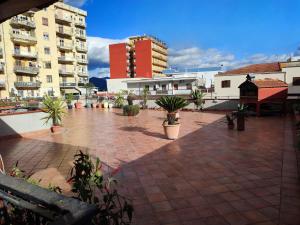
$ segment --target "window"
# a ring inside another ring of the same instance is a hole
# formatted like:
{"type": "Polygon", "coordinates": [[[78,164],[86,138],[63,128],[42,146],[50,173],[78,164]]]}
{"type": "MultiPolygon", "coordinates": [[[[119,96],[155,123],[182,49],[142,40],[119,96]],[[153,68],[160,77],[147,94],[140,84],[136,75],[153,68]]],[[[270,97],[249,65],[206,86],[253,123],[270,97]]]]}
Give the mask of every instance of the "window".
{"type": "Polygon", "coordinates": [[[230,80],[223,80],[221,83],[221,87],[224,88],[230,88],[230,80]]]}
{"type": "Polygon", "coordinates": [[[300,86],[300,77],[293,77],[293,86],[300,86]]]}
{"type": "Polygon", "coordinates": [[[49,69],[51,69],[51,62],[49,61],[45,62],[44,63],[44,68],[49,69]]]}
{"type": "Polygon", "coordinates": [[[186,89],[189,90],[193,89],[192,88],[192,84],[191,83],[187,83],[186,85],[186,89]]]}
{"type": "Polygon", "coordinates": [[[48,96],[54,96],[54,93],[53,88],[48,88],[47,92],[48,96]]]}
{"type": "Polygon", "coordinates": [[[52,83],[52,75],[47,75],[46,77],[47,79],[47,83],[52,83]]]}
{"type": "Polygon", "coordinates": [[[166,91],[166,85],[164,83],[162,86],[162,90],[165,91],[166,91]]]}
{"type": "Polygon", "coordinates": [[[144,89],[147,90],[149,90],[149,85],[145,85],[144,89]]]}
{"type": "Polygon", "coordinates": [[[22,82],[23,80],[23,76],[17,76],[17,80],[18,82],[22,82]]]}
{"type": "Polygon", "coordinates": [[[34,82],[34,79],[31,75],[30,80],[30,82],[34,82]]]}
{"type": "Polygon", "coordinates": [[[48,26],[48,18],[43,17],[42,20],[42,24],[46,26],[48,26]]]}
{"type": "Polygon", "coordinates": [[[43,39],[45,40],[49,40],[49,33],[45,32],[43,34],[43,39]]]}
{"type": "Polygon", "coordinates": [[[174,90],[178,90],[178,84],[174,84],[174,86],[173,84],[174,90]]]}
{"type": "Polygon", "coordinates": [[[44,47],[44,54],[46,55],[50,55],[50,48],[48,47],[44,47]]]}

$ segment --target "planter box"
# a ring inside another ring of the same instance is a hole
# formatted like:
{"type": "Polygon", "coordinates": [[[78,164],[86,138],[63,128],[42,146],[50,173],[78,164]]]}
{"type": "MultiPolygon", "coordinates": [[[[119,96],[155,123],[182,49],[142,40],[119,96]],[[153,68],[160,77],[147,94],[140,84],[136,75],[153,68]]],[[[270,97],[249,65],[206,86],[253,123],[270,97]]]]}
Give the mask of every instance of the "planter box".
{"type": "Polygon", "coordinates": [[[38,132],[40,131],[47,130],[49,131],[52,125],[51,123],[45,124],[45,121],[41,119],[48,115],[47,114],[41,111],[36,111],[38,112],[28,112],[13,114],[1,115],[0,118],[0,138],[6,137],[8,136],[17,137],[21,137],[26,134],[34,132],[38,132]]]}

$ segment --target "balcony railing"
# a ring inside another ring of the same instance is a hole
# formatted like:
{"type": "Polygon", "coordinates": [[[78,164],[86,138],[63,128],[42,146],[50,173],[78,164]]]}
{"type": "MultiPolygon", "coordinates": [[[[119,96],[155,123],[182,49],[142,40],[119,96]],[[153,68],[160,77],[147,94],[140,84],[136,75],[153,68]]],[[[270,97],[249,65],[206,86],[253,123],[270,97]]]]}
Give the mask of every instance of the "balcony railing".
{"type": "Polygon", "coordinates": [[[39,69],[38,67],[28,66],[19,66],[15,65],[14,68],[14,72],[17,73],[26,74],[33,75],[37,75],[39,73],[39,69]]]}
{"type": "Polygon", "coordinates": [[[76,50],[79,52],[87,52],[88,51],[86,46],[78,46],[80,45],[76,46],[76,50]]]}
{"type": "Polygon", "coordinates": [[[89,74],[85,71],[78,71],[77,75],[83,77],[87,77],[88,75],[89,74]]]}
{"type": "Polygon", "coordinates": [[[60,87],[63,88],[69,88],[76,87],[76,83],[70,82],[62,82],[61,84],[60,82],[60,87]]]}
{"type": "Polygon", "coordinates": [[[82,21],[75,21],[75,26],[84,27],[86,27],[86,23],[82,21]]]}
{"type": "Polygon", "coordinates": [[[15,87],[18,88],[39,88],[41,87],[41,83],[40,81],[32,82],[28,82],[18,81],[20,82],[16,81],[18,82],[14,82],[15,87]]]}
{"type": "Polygon", "coordinates": [[[55,17],[56,21],[64,22],[69,23],[73,22],[72,21],[70,17],[67,17],[63,15],[56,14],[55,17]]]}
{"type": "Polygon", "coordinates": [[[77,62],[81,64],[88,64],[88,60],[87,59],[77,58],[77,62]]]}
{"type": "Polygon", "coordinates": [[[72,34],[73,34],[71,29],[63,28],[64,29],[58,28],[56,30],[57,35],[58,34],[60,34],[66,36],[72,36],[72,34]]]}
{"type": "Polygon", "coordinates": [[[5,81],[4,80],[0,80],[0,88],[3,89],[6,87],[5,81]]]}
{"type": "Polygon", "coordinates": [[[74,71],[72,71],[64,69],[59,69],[59,75],[64,76],[74,76],[74,71]]]}
{"type": "Polygon", "coordinates": [[[31,28],[35,28],[36,26],[34,21],[24,20],[21,19],[17,17],[13,17],[10,21],[10,24],[13,25],[18,26],[22,26],[31,28]]]}
{"type": "Polygon", "coordinates": [[[61,62],[73,62],[74,60],[74,58],[72,57],[64,56],[60,56],[59,58],[58,56],[58,61],[61,62]]]}
{"type": "Polygon", "coordinates": [[[20,43],[18,42],[25,43],[34,43],[34,45],[37,41],[36,37],[34,36],[36,35],[30,34],[32,35],[24,34],[18,34],[11,32],[11,37],[12,41],[16,42],[20,43]]]}
{"type": "Polygon", "coordinates": [[[32,59],[36,59],[37,57],[37,53],[33,52],[19,51],[15,50],[14,52],[13,50],[13,56],[15,57],[19,57],[32,59]]]}
{"type": "Polygon", "coordinates": [[[63,43],[57,43],[57,47],[62,50],[72,50],[73,49],[73,45],[71,44],[67,44],[69,43],[65,44],[67,43],[61,44],[63,43]]]}
{"type": "Polygon", "coordinates": [[[85,40],[86,38],[86,34],[78,33],[77,32],[75,36],[78,38],[83,39],[85,40]]]}

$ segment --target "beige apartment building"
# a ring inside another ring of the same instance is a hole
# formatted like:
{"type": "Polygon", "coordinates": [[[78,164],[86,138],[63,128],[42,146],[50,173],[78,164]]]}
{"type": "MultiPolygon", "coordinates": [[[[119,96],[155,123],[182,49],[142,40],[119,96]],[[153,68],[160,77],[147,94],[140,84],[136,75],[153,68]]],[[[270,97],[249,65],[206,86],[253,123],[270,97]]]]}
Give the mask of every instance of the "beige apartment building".
{"type": "Polygon", "coordinates": [[[53,96],[59,96],[65,93],[69,93],[80,94],[80,86],[83,86],[88,80],[88,67],[86,33],[86,24],[85,20],[87,15],[85,11],[68,5],[61,2],[58,2],[48,7],[37,12],[30,11],[12,18],[0,24],[0,98],[4,98],[17,95],[21,97],[41,97],[46,94],[53,96]]]}

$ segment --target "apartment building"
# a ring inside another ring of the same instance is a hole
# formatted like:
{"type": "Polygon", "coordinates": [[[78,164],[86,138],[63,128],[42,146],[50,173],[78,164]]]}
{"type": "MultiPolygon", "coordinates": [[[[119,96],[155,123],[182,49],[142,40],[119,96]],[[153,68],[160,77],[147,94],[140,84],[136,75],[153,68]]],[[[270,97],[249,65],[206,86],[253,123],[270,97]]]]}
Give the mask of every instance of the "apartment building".
{"type": "Polygon", "coordinates": [[[86,25],[85,20],[87,13],[80,9],[68,5],[61,2],[58,2],[42,10],[36,12],[30,11],[14,17],[0,24],[0,98],[5,98],[10,96],[31,97],[41,97],[46,94],[53,96],[59,96],[65,93],[70,93],[79,94],[81,85],[88,82],[86,31],[85,32],[86,25]]]}
{"type": "Polygon", "coordinates": [[[138,78],[150,78],[161,75],[163,70],[167,69],[167,60],[168,56],[167,51],[167,47],[165,43],[154,37],[146,35],[138,36],[130,37],[128,43],[124,43],[114,44],[109,46],[110,54],[110,75],[111,79],[138,78]]]}

